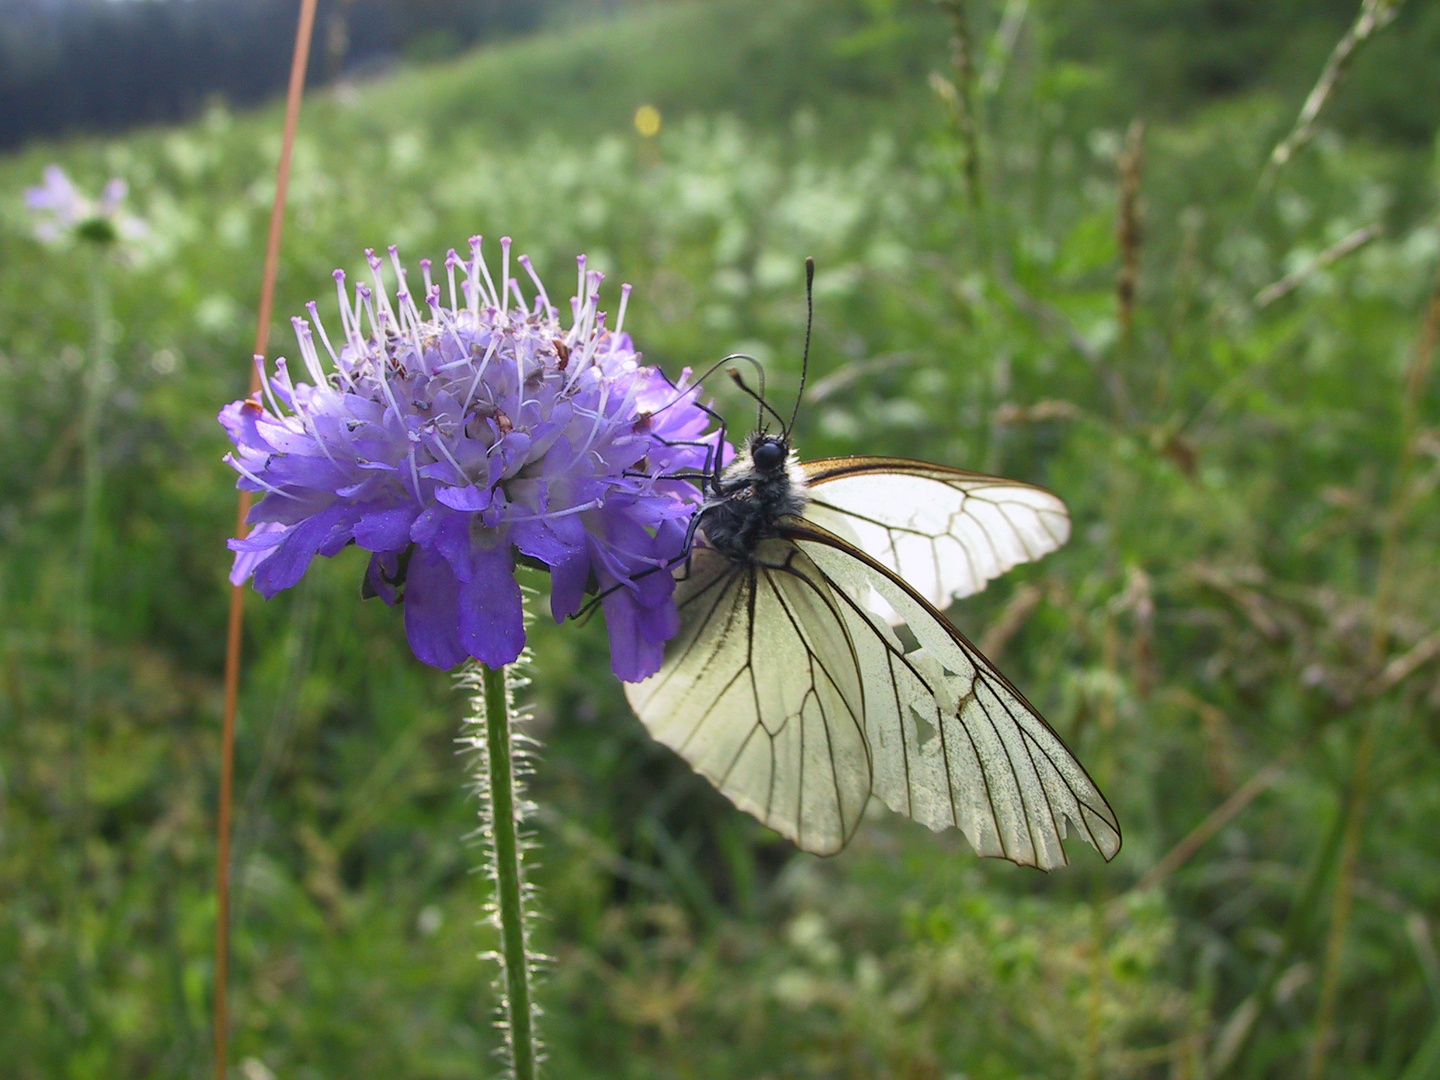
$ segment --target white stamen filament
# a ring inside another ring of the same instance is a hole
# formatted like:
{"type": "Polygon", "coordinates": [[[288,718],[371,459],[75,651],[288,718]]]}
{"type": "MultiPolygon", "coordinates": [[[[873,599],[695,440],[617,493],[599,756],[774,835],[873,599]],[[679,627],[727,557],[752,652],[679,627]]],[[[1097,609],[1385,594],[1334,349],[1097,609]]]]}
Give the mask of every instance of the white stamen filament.
{"type": "Polygon", "coordinates": [[[462,407],[462,414],[468,414],[476,390],[479,386],[488,365],[499,345],[500,334],[492,332],[490,342],[466,394],[462,407]]]}
{"type": "MultiPolygon", "coordinates": [[[[587,260],[586,255],[582,254],[577,256],[577,271],[578,277],[576,295],[576,300],[586,295],[586,274],[585,270],[587,260]]],[[[578,326],[579,315],[577,307],[576,325],[578,326]]]]}
{"type": "Polygon", "coordinates": [[[390,301],[388,290],[383,282],[382,267],[382,262],[372,249],[366,249],[366,258],[371,270],[374,283],[374,301],[376,308],[382,316],[389,316],[392,321],[398,321],[390,301]]]}
{"type": "Polygon", "coordinates": [[[521,255],[518,260],[529,276],[536,289],[538,295],[545,308],[549,318],[554,319],[556,310],[550,300],[542,282],[539,278],[528,255],[521,255]]]}
{"type": "Polygon", "coordinates": [[[500,310],[502,317],[508,312],[508,298],[510,253],[512,241],[510,236],[502,236],[500,242],[502,253],[501,281],[504,287],[500,299],[500,310]]]}
{"type": "Polygon", "coordinates": [[[447,447],[444,439],[438,429],[432,427],[435,437],[435,446],[446,460],[455,470],[462,484],[476,484],[468,476],[460,464],[447,447]]]}
{"type": "MultiPolygon", "coordinates": [[[[500,305],[500,300],[487,264],[481,252],[482,238],[477,235],[472,241],[476,265],[488,292],[486,298],[490,307],[498,309],[500,305]]],[[[475,314],[479,314],[477,308],[475,314]]]]}
{"type": "Polygon", "coordinates": [[[271,494],[295,501],[304,501],[301,497],[285,491],[269,483],[245,467],[234,454],[227,454],[224,460],[243,476],[258,485],[264,490],[271,494]]]}
{"type": "Polygon", "coordinates": [[[417,501],[422,501],[421,484],[415,453],[415,444],[411,442],[407,451],[407,457],[410,467],[411,475],[414,486],[414,495],[417,501]]]}
{"type": "Polygon", "coordinates": [[[614,333],[618,337],[622,333],[624,321],[632,288],[631,283],[623,283],[621,289],[621,296],[614,333]]]}
{"type": "Polygon", "coordinates": [[[261,354],[254,354],[253,361],[259,373],[261,389],[264,397],[269,403],[272,414],[278,418],[287,416],[281,409],[265,369],[265,357],[261,354]]]}

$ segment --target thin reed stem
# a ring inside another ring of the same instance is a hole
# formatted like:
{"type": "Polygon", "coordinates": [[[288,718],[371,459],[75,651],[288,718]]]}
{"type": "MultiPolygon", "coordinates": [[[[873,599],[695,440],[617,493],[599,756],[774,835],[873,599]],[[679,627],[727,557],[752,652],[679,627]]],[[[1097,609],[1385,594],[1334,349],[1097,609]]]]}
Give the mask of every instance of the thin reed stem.
{"type": "Polygon", "coordinates": [[[952,33],[951,45],[954,80],[947,89],[938,86],[951,109],[963,158],[962,165],[970,207],[977,212],[982,208],[984,194],[981,182],[981,161],[980,132],[974,94],[975,74],[969,16],[966,0],[935,0],[951,21],[952,33]]]}
{"type": "Polygon", "coordinates": [[[484,826],[496,891],[494,909],[502,945],[498,953],[504,1029],[514,1080],[535,1080],[537,1061],[531,988],[531,963],[525,921],[525,885],[523,877],[521,844],[516,827],[521,814],[520,792],[515,769],[515,736],[511,692],[506,668],[479,667],[484,730],[483,739],[475,737],[482,750],[477,779],[482,799],[484,826]]]}
{"type": "MultiPolygon", "coordinates": [[[[214,1010],[214,1067],[216,1080],[225,1080],[228,1070],[228,989],[230,946],[230,892],[235,740],[243,621],[243,586],[234,584],[231,589],[227,628],[221,744],[220,781],[217,814],[217,853],[214,1010]]],[[[291,164],[318,0],[302,0],[294,47],[276,185],[268,234],[253,355],[264,356],[267,349],[291,164]]],[[[241,491],[237,501],[236,538],[244,538],[251,494],[241,491]]],[[[259,368],[252,364],[249,389],[252,396],[260,390],[259,368]]]]}
{"type": "Polygon", "coordinates": [[[1273,150],[1260,179],[1259,189],[1264,192],[1272,186],[1278,173],[1313,136],[1319,115],[1351,65],[1357,48],[1394,19],[1403,0],[1362,0],[1361,8],[1354,23],[1335,46],[1319,78],[1304,103],[1291,131],[1273,150]]]}
{"type": "Polygon", "coordinates": [[[1255,987],[1222,1028],[1216,1040],[1210,1063],[1209,1074],[1212,1080],[1221,1080],[1244,1062],[1260,1022],[1274,1002],[1274,989],[1289,962],[1309,934],[1322,890],[1335,865],[1346,823],[1345,807],[1338,807],[1286,918],[1281,934],[1280,946],[1269,958],[1255,987]]]}
{"type": "Polygon", "coordinates": [[[1334,1015],[1338,997],[1340,966],[1344,951],[1353,904],[1355,870],[1371,788],[1371,767],[1373,763],[1380,708],[1372,707],[1365,718],[1356,746],[1351,786],[1344,813],[1345,823],[1341,846],[1340,863],[1332,899],[1315,1032],[1308,1051],[1305,1074],[1308,1080],[1318,1080],[1324,1073],[1333,1030],[1334,1015]]]}
{"type": "Polygon", "coordinates": [[[1140,201],[1144,156],[1144,121],[1138,117],[1133,119],[1128,129],[1125,145],[1118,162],[1120,178],[1120,202],[1116,228],[1117,241],[1120,251],[1120,263],[1116,277],[1117,315],[1121,340],[1128,344],[1133,328],[1140,269],[1140,257],[1143,238],[1140,201]]]}

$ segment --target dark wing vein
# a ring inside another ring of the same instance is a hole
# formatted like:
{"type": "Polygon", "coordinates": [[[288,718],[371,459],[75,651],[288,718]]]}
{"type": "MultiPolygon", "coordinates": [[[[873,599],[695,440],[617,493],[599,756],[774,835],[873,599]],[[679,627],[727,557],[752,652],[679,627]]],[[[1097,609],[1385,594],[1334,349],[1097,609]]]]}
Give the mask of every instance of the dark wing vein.
{"type": "Polygon", "coordinates": [[[809,555],[836,595],[846,600],[852,635],[866,633],[879,647],[864,651],[866,682],[888,678],[897,691],[866,711],[866,730],[870,737],[875,793],[889,805],[936,829],[957,823],[981,854],[994,854],[1047,869],[1066,860],[1061,841],[1069,821],[1109,859],[1119,849],[1119,824],[1089,775],[1030,704],[945,618],[889,569],[837,537],[798,519],[786,519],[780,533],[809,555]],[[875,589],[905,621],[923,648],[905,653],[891,630],[856,602],[867,589],[875,589]],[[908,707],[920,698],[936,709],[938,739],[920,745],[908,707]],[[906,754],[912,743],[921,754],[916,761],[906,754]]]}
{"type": "Polygon", "coordinates": [[[765,540],[753,563],[732,562],[710,548],[698,547],[692,555],[690,576],[676,581],[681,627],[657,676],[626,688],[633,707],[655,737],[676,750],[733,801],[808,850],[826,854],[839,850],[854,832],[870,792],[870,765],[863,727],[864,697],[855,654],[829,585],[794,544],[765,540]]]}
{"type": "Polygon", "coordinates": [[[852,543],[898,575],[931,604],[944,608],[954,599],[979,591],[988,581],[1019,563],[1034,560],[1062,545],[1069,535],[1068,513],[1058,496],[1034,485],[902,459],[857,457],[804,463],[811,495],[804,518],[852,543]]]}
{"type": "MultiPolygon", "coordinates": [[[[836,759],[831,720],[823,699],[813,689],[817,681],[815,669],[819,670],[844,704],[844,698],[838,680],[820,653],[809,647],[808,637],[791,602],[777,588],[776,596],[797,637],[806,642],[811,674],[812,693],[822,718],[832,787],[838,804],[843,797],[840,787],[842,763],[836,759]]],[[[787,575],[814,594],[816,599],[834,613],[837,623],[843,627],[840,612],[835,609],[836,593],[824,594],[802,573],[797,572],[790,566],[797,552],[791,551],[782,565],[766,567],[773,573],[787,575]]],[[[866,751],[867,775],[869,770],[869,749],[863,731],[863,697],[865,688],[862,681],[860,687],[862,698],[860,713],[847,707],[848,720],[866,751]]],[[[850,650],[848,659],[859,671],[859,659],[847,634],[846,642],[850,650]]],[[[803,729],[802,732],[802,772],[800,780],[800,798],[803,803],[804,776],[803,729]]],[[[865,787],[869,790],[868,774],[865,787]]],[[[850,837],[848,833],[844,838],[847,843],[850,837]]]]}

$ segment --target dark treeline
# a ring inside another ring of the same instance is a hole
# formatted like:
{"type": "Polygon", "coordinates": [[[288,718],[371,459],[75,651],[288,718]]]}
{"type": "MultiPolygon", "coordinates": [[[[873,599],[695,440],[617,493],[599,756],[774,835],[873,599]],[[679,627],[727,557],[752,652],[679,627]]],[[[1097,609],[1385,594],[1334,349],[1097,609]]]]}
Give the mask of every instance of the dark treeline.
{"type": "MultiPolygon", "coordinates": [[[[235,105],[254,104],[284,89],[300,0],[0,0],[0,150],[32,138],[81,131],[115,132],[141,123],[182,121],[217,96],[235,105]]],[[[1267,88],[1288,97],[1302,92],[1359,8],[1359,0],[1269,0],[1265,5],[1226,0],[1065,0],[1050,15],[1056,55],[1106,70],[1110,106],[1155,117],[1196,99],[1267,88]]],[[[320,83],[404,58],[423,60],[444,57],[479,41],[530,32],[562,10],[623,8],[629,0],[320,0],[310,81],[320,83]]],[[[1400,8],[1397,23],[1364,49],[1372,58],[1349,78],[1350,86],[1326,115],[1343,130],[1381,132],[1425,142],[1434,128],[1440,96],[1440,66],[1428,62],[1440,45],[1440,6],[1412,4],[1400,8]],[[1394,70],[1406,70],[1406,80],[1390,78],[1394,70]]],[[[897,9],[928,9],[930,0],[904,0],[897,9]]]]}
{"type": "MultiPolygon", "coordinates": [[[[112,131],[143,123],[182,120],[214,96],[238,105],[260,101],[285,86],[300,0],[5,0],[0,5],[0,148],[16,146],[30,137],[77,131],[112,131]]],[[[557,0],[320,0],[310,81],[325,81],[344,71],[378,66],[398,57],[435,58],[483,39],[526,32],[537,25],[557,0]]]]}

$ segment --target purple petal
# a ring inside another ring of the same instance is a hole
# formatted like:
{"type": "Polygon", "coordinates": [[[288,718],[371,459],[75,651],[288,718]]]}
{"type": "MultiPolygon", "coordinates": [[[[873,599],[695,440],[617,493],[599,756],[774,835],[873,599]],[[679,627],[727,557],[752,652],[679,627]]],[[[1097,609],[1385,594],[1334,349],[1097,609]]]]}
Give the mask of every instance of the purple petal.
{"type": "Polygon", "coordinates": [[[410,531],[411,539],[419,545],[442,554],[447,560],[459,580],[469,580],[471,569],[470,540],[470,517],[441,506],[431,506],[417,518],[410,531]]]}
{"type": "Polygon", "coordinates": [[[240,585],[254,573],[256,567],[268,557],[272,549],[283,540],[284,526],[271,522],[265,522],[256,526],[244,540],[232,539],[227,542],[230,549],[237,552],[229,577],[230,582],[234,585],[240,585]]]}
{"type": "Polygon", "coordinates": [[[398,556],[392,552],[372,554],[366,573],[366,583],[371,591],[389,606],[394,607],[396,600],[396,586],[392,583],[397,575],[399,564],[398,556]]]}
{"type": "MultiPolygon", "coordinates": [[[[515,523],[512,530],[512,540],[522,553],[540,561],[552,568],[569,558],[577,549],[584,550],[579,544],[564,542],[542,519],[531,519],[515,523]]],[[[583,532],[578,539],[583,544],[583,532]]]]}
{"type": "Polygon", "coordinates": [[[466,487],[455,487],[441,486],[436,488],[435,494],[438,501],[447,506],[459,511],[475,512],[485,510],[490,506],[493,496],[493,489],[482,490],[473,484],[466,487]]]}
{"type": "Polygon", "coordinates": [[[575,615],[584,603],[584,598],[590,575],[590,560],[587,552],[580,549],[558,563],[551,564],[551,612],[557,623],[575,615]]]}
{"type": "Polygon", "coordinates": [[[128,193],[128,184],[123,178],[113,178],[105,185],[101,197],[101,204],[108,210],[114,210],[125,199],[128,193]]]}
{"type": "Polygon", "coordinates": [[[268,552],[284,540],[284,531],[287,527],[282,522],[266,521],[255,526],[244,539],[234,538],[227,540],[227,546],[230,550],[240,553],[251,553],[268,552]]]}
{"type": "Polygon", "coordinates": [[[272,554],[258,565],[254,573],[254,587],[269,599],[298,582],[327,535],[344,513],[345,506],[336,504],[293,526],[272,554]]]}
{"type": "Polygon", "coordinates": [[[269,452],[274,449],[259,431],[258,422],[264,411],[252,402],[241,400],[228,404],[220,411],[218,419],[235,445],[242,448],[256,448],[269,452]]]}
{"type": "Polygon", "coordinates": [[[373,552],[397,551],[404,548],[410,541],[410,529],[417,515],[417,508],[413,506],[402,506],[379,510],[373,510],[363,514],[356,523],[354,530],[354,539],[359,546],[373,552]]]}
{"type": "Polygon", "coordinates": [[[442,669],[452,669],[467,657],[459,637],[458,584],[446,560],[437,554],[418,547],[408,565],[404,599],[405,623],[407,638],[414,655],[423,662],[442,669]]]}
{"type": "Polygon", "coordinates": [[[643,632],[635,602],[628,590],[622,588],[609,594],[602,603],[609,635],[612,673],[625,682],[640,682],[657,672],[663,660],[664,650],[663,642],[650,641],[643,632]]]}
{"type": "Polygon", "coordinates": [[[517,660],[525,644],[521,589],[514,575],[513,552],[507,543],[486,551],[477,551],[474,555],[470,580],[461,584],[459,613],[460,635],[468,654],[494,669],[517,660]]]}

